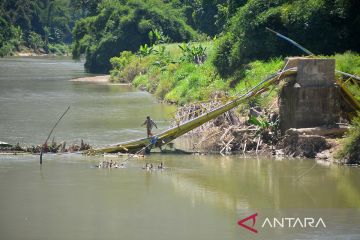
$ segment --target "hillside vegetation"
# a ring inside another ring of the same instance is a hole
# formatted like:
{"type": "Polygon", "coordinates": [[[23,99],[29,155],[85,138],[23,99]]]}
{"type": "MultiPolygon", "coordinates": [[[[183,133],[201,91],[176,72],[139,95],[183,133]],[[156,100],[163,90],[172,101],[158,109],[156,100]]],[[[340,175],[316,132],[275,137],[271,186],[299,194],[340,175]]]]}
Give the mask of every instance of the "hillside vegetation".
{"type": "Polygon", "coordinates": [[[275,57],[301,54],[297,49],[265,30],[266,26],[294,39],[315,53],[328,55],[350,51],[360,52],[358,41],[360,34],[360,1],[356,0],[276,0],[272,1],[254,0],[136,0],[3,0],[0,4],[0,56],[10,55],[15,51],[21,51],[22,46],[46,53],[67,51],[63,44],[72,44],[72,51],[74,58],[79,58],[83,53],[86,58],[86,70],[90,72],[108,73],[111,69],[110,58],[118,55],[123,51],[136,52],[140,46],[146,44],[150,46],[155,43],[152,33],[160,33],[164,43],[175,42],[202,41],[216,36],[215,47],[212,60],[218,74],[227,78],[241,73],[243,66],[254,60],[268,60],[275,57]]]}
{"type": "MultiPolygon", "coordinates": [[[[182,105],[194,101],[199,101],[208,99],[215,92],[226,92],[227,94],[234,95],[252,87],[271,74],[281,69],[284,64],[283,58],[274,58],[267,60],[255,60],[245,65],[235,74],[227,78],[223,78],[216,70],[216,66],[213,63],[213,59],[216,53],[213,41],[207,42],[195,42],[187,44],[163,44],[155,45],[144,50],[143,45],[136,54],[126,51],[122,52],[118,57],[114,57],[110,60],[113,70],[111,70],[111,81],[116,82],[120,82],[131,83],[135,86],[153,93],[160,99],[165,101],[182,105]]],[[[360,55],[353,52],[346,52],[343,54],[339,54],[321,57],[330,57],[336,59],[336,69],[354,74],[360,74],[360,55]]],[[[360,90],[354,89],[354,96],[360,96],[360,90]]],[[[276,88],[270,96],[276,97],[277,93],[276,88]]]]}
{"type": "Polygon", "coordinates": [[[109,59],[123,51],[137,51],[140,45],[149,44],[152,40],[149,34],[156,32],[162,35],[164,40],[181,42],[191,40],[196,36],[196,32],[192,28],[186,24],[181,12],[171,6],[171,5],[158,0],[151,0],[146,2],[136,1],[124,1],[104,0],[98,6],[97,11],[97,15],[82,19],[76,23],[74,30],[74,40],[73,57],[79,57],[81,53],[86,53],[86,69],[91,72],[100,72],[105,73],[109,71],[111,67],[109,59]]]}
{"type": "Polygon", "coordinates": [[[71,28],[75,21],[80,18],[79,10],[74,5],[76,0],[2,0],[0,4],[0,56],[12,55],[16,51],[20,51],[26,48],[31,49],[36,52],[64,54],[70,50],[64,44],[71,45],[71,28]]]}

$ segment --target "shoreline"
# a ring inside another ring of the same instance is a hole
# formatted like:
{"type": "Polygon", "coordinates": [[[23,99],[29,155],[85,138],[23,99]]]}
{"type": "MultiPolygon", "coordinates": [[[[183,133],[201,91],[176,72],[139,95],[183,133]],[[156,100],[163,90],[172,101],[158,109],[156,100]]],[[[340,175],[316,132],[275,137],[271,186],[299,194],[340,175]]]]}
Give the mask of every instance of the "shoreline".
{"type": "Polygon", "coordinates": [[[14,54],[9,57],[17,57],[71,57],[71,55],[67,54],[63,54],[47,53],[43,53],[27,52],[15,52],[14,54]]]}
{"type": "Polygon", "coordinates": [[[109,81],[110,75],[99,75],[97,76],[93,76],[77,78],[69,80],[69,81],[74,82],[84,82],[101,83],[109,83],[109,81]]]}
{"type": "Polygon", "coordinates": [[[110,75],[98,75],[96,76],[92,76],[77,78],[69,80],[70,82],[74,82],[91,83],[101,84],[110,85],[129,86],[131,86],[131,84],[129,83],[114,83],[110,82],[110,75]]]}

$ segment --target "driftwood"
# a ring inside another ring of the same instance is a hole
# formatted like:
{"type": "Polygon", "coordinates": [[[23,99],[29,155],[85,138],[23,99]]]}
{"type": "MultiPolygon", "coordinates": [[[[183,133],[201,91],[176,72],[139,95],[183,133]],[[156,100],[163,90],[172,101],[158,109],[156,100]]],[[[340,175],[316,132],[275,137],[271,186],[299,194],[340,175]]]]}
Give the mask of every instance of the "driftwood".
{"type": "MultiPolygon", "coordinates": [[[[233,109],[223,114],[215,119],[204,124],[188,133],[185,141],[185,142],[191,140],[187,147],[188,150],[203,152],[217,152],[223,155],[230,154],[233,152],[251,152],[262,153],[269,148],[270,144],[276,144],[278,135],[273,132],[277,130],[274,127],[277,121],[276,115],[266,110],[259,108],[255,110],[262,120],[270,122],[268,127],[252,125],[249,124],[244,117],[240,117],[240,114],[233,109]]],[[[207,102],[193,103],[179,108],[172,125],[175,126],[191,120],[216,108],[224,104],[224,95],[218,94],[210,98],[214,100],[207,102]]]]}
{"type": "Polygon", "coordinates": [[[300,135],[314,135],[330,137],[342,137],[348,130],[348,128],[344,127],[335,128],[315,127],[313,128],[297,128],[299,129],[293,128],[292,128],[286,131],[289,132],[291,132],[296,133],[300,135]]]}
{"type": "Polygon", "coordinates": [[[5,154],[12,154],[17,153],[15,154],[23,153],[34,154],[38,154],[42,152],[45,153],[57,153],[72,152],[76,152],[91,149],[91,147],[88,143],[83,143],[82,147],[79,145],[74,143],[68,146],[70,147],[66,147],[66,142],[64,142],[57,144],[54,140],[50,145],[46,145],[26,146],[21,146],[18,144],[15,145],[10,147],[0,147],[0,153],[5,154]]]}

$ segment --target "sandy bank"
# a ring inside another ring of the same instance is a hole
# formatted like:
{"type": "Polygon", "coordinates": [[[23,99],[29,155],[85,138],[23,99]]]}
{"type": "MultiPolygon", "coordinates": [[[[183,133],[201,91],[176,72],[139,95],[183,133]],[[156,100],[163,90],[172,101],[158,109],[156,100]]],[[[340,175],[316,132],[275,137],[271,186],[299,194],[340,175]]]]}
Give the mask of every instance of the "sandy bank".
{"type": "Polygon", "coordinates": [[[24,57],[41,56],[48,56],[48,54],[37,53],[33,52],[17,52],[13,55],[15,56],[24,57]]]}
{"type": "Polygon", "coordinates": [[[110,75],[99,75],[101,76],[86,77],[78,78],[70,80],[70,81],[79,82],[84,82],[101,83],[109,83],[109,81],[110,75]]]}
{"type": "Polygon", "coordinates": [[[111,83],[110,80],[110,75],[101,75],[97,76],[87,77],[78,78],[70,80],[71,81],[76,82],[93,83],[101,84],[114,85],[124,85],[128,86],[132,84],[128,83],[111,83]]]}

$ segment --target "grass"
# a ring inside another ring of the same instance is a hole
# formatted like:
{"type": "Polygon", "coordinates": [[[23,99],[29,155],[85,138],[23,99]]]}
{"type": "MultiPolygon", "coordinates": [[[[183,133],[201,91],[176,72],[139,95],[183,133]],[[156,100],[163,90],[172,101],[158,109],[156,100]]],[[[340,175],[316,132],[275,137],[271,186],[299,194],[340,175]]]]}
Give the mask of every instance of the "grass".
{"type": "MultiPolygon", "coordinates": [[[[360,55],[356,53],[348,51],[342,54],[337,54],[333,56],[336,60],[336,69],[345,72],[355,75],[360,76],[360,55]]],[[[360,101],[360,84],[357,85],[359,86],[353,85],[349,85],[348,83],[348,88],[355,98],[359,101],[360,101]]],[[[339,76],[342,77],[344,76],[339,76]]]]}
{"type": "Polygon", "coordinates": [[[331,57],[334,57],[336,61],[336,69],[341,71],[346,72],[351,74],[360,75],[360,55],[357,53],[349,51],[346,52],[342,54],[337,54],[331,57]]]}

